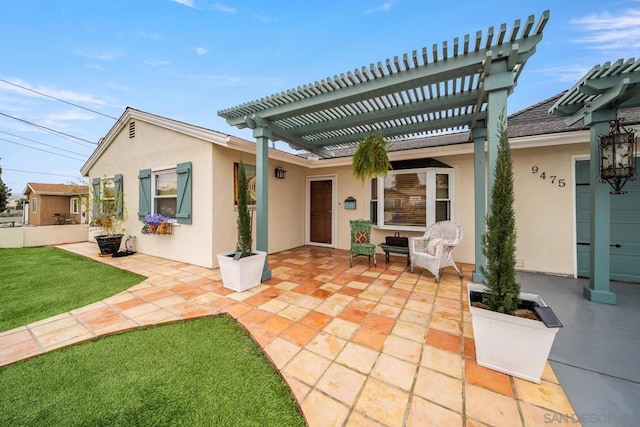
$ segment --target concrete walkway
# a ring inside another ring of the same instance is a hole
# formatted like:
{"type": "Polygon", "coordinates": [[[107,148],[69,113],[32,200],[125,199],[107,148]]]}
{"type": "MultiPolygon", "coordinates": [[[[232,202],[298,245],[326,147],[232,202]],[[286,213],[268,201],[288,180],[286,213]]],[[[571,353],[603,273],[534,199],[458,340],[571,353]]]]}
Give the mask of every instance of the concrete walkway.
{"type": "Polygon", "coordinates": [[[348,251],[308,247],[281,252],[268,256],[273,278],[248,292],[234,293],[222,287],[218,271],[140,254],[122,258],[99,258],[96,244],[80,243],[60,246],[66,250],[143,275],[148,279],[124,292],[88,306],[0,334],[0,367],[55,349],[118,331],[220,313],[229,313],[249,331],[289,384],[310,426],[483,426],[579,425],[571,418],[574,411],[551,367],[548,363],[541,384],[535,384],[479,367],[475,362],[475,352],[466,296],[466,285],[470,280],[471,266],[463,265],[464,279],[459,279],[453,270],[445,272],[438,285],[431,274],[418,268],[414,275],[407,270],[405,257],[395,258],[388,265],[380,255],[377,268],[370,268],[363,257],[350,269],[348,251]]]}

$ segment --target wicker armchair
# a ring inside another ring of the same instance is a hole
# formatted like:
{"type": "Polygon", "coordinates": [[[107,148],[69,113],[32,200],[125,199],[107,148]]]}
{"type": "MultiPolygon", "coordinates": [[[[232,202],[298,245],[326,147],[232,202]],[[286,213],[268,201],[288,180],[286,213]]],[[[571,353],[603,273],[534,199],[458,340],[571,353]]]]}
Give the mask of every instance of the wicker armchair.
{"type": "Polygon", "coordinates": [[[352,268],[353,262],[353,257],[363,255],[369,257],[369,264],[373,255],[374,266],[377,266],[375,253],[376,249],[376,245],[370,242],[371,230],[371,222],[367,220],[350,220],[351,237],[350,256],[350,265],[352,268]]]}
{"type": "Polygon", "coordinates": [[[455,263],[452,258],[452,252],[462,239],[462,230],[459,224],[452,221],[442,221],[429,226],[422,237],[409,237],[409,246],[411,269],[412,273],[414,266],[423,268],[429,270],[435,277],[436,283],[439,282],[441,269],[448,266],[453,266],[460,277],[463,275],[455,263]]]}

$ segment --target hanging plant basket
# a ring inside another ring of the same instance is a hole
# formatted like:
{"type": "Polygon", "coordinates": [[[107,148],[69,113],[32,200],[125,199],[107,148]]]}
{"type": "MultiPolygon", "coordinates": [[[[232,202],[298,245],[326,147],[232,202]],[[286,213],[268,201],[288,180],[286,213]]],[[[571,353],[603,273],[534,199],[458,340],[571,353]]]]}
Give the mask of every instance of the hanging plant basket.
{"type": "Polygon", "coordinates": [[[381,175],[386,175],[391,166],[387,152],[390,142],[385,140],[379,133],[378,135],[370,135],[366,137],[359,143],[358,148],[353,157],[352,171],[354,176],[364,182],[369,178],[381,175]]]}

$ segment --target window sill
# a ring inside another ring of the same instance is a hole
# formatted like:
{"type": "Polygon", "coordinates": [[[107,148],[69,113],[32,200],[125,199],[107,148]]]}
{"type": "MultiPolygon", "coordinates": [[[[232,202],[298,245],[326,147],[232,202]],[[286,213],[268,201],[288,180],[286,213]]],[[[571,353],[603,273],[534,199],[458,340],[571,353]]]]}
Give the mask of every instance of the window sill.
{"type": "Polygon", "coordinates": [[[381,225],[383,226],[377,225],[372,225],[372,228],[381,230],[398,231],[406,231],[421,232],[425,232],[427,227],[426,226],[422,227],[403,226],[381,225]]]}

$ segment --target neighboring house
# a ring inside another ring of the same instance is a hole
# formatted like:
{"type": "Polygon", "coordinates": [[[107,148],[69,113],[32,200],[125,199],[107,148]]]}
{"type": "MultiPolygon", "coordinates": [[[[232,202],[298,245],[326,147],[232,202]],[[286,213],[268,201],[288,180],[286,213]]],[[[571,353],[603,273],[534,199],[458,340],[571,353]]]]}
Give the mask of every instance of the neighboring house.
{"type": "MultiPolygon", "coordinates": [[[[363,218],[374,221],[372,241],[377,244],[396,231],[405,236],[421,235],[426,227],[436,221],[451,219],[460,223],[464,231],[463,241],[454,254],[456,262],[474,263],[475,238],[473,145],[467,132],[393,142],[389,155],[393,168],[386,177],[363,183],[353,177],[351,171],[351,150],[345,149],[334,158],[324,160],[312,155],[303,157],[269,148],[268,247],[272,253],[304,245],[314,245],[348,249],[350,244],[349,220],[363,218]],[[356,209],[345,209],[344,201],[351,197],[356,199],[356,209]],[[287,170],[285,179],[276,179],[275,168],[287,170]]],[[[217,267],[216,254],[234,248],[236,241],[236,212],[234,202],[234,168],[238,161],[255,166],[255,143],[222,133],[133,109],[129,107],[107,134],[81,170],[97,189],[116,185],[122,189],[126,215],[126,234],[136,236],[136,251],[207,267],[217,267]],[[142,234],[144,214],[161,213],[171,217],[175,224],[171,235],[142,234]]],[[[583,254],[585,218],[588,229],[588,198],[584,197],[584,172],[589,160],[589,131],[579,126],[566,127],[562,119],[547,113],[557,96],[512,115],[508,120],[515,179],[517,241],[517,269],[571,276],[589,273],[589,258],[583,254]]],[[[640,229],[640,181],[627,183],[627,196],[611,196],[612,211],[625,210],[619,217],[612,213],[612,239],[619,237],[624,253],[617,255],[612,251],[611,278],[640,282],[640,248],[634,234],[624,230],[640,229]]],[[[640,108],[620,111],[628,124],[640,123],[640,108]]]]}
{"type": "Polygon", "coordinates": [[[24,205],[24,219],[25,225],[41,226],[48,225],[57,225],[86,223],[86,213],[82,201],[88,194],[88,186],[83,185],[67,184],[28,183],[23,192],[27,199],[24,205]]]}

